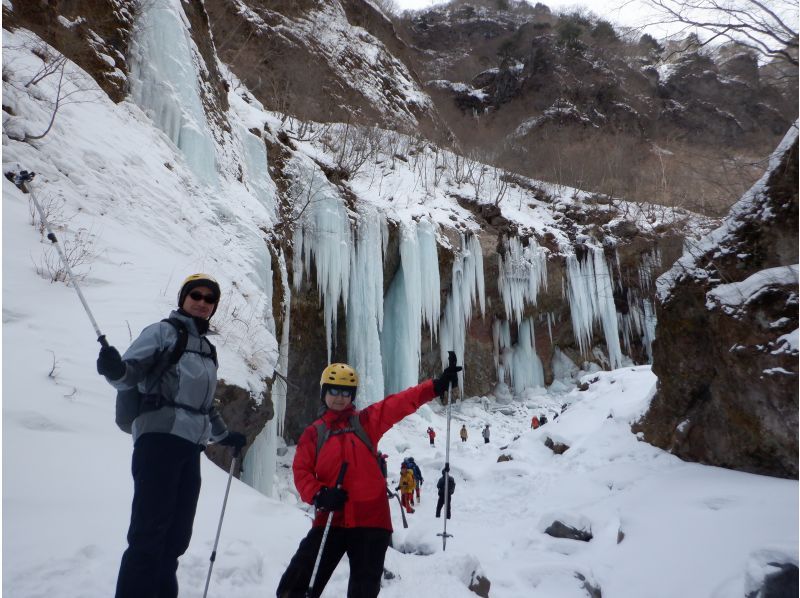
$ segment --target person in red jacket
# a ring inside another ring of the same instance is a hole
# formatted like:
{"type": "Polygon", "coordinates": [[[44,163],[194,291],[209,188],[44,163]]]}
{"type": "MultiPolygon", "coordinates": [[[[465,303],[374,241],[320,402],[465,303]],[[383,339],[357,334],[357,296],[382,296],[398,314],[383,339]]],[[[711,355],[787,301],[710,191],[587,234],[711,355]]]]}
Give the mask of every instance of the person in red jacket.
{"type": "Polygon", "coordinates": [[[429,437],[429,441],[431,446],[434,446],[434,442],[436,434],[433,428],[428,426],[427,433],[429,437]]]}
{"type": "Polygon", "coordinates": [[[305,430],[298,441],[293,466],[295,485],[302,500],[316,507],[312,528],[297,549],[279,583],[276,593],[277,598],[302,598],[306,595],[329,513],[334,513],[310,596],[317,598],[321,594],[343,555],[347,553],[350,568],[347,598],[375,598],[380,590],[385,554],[391,542],[392,527],[385,480],[375,455],[358,436],[350,419],[355,416],[375,448],[383,435],[395,424],[435,397],[443,395],[449,385],[457,386],[460,366],[451,365],[436,379],[427,381],[390,396],[359,411],[353,406],[358,384],[358,375],[349,365],[338,363],[326,367],[321,376],[321,396],[325,409],[323,415],[305,430]],[[322,424],[329,430],[328,438],[321,446],[317,455],[318,433],[322,424]],[[341,488],[335,485],[343,462],[348,464],[341,488]]]}

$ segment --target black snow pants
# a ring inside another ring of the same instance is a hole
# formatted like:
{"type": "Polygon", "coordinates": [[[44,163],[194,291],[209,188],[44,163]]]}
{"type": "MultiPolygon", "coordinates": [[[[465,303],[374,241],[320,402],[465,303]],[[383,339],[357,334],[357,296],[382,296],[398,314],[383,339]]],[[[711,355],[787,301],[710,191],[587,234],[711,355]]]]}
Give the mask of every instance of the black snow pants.
{"type": "Polygon", "coordinates": [[[178,598],[177,570],[178,558],[188,549],[201,484],[200,469],[201,446],[171,434],[149,433],[138,438],[133,449],[132,466],[134,489],[130,524],[127,537],[128,547],[122,557],[117,583],[116,598],[178,598]]]}
{"type": "MultiPolygon", "coordinates": [[[[436,509],[436,516],[438,519],[441,515],[441,512],[444,505],[445,500],[443,494],[439,494],[436,509]]],[[[447,511],[446,515],[447,519],[451,519],[452,496],[451,494],[447,507],[447,511]]]]}
{"type": "MultiPolygon", "coordinates": [[[[345,552],[349,558],[350,571],[347,598],[376,598],[380,592],[385,554],[391,542],[391,531],[378,528],[347,528],[331,527],[328,535],[311,595],[315,598],[321,594],[345,552]]],[[[313,527],[301,542],[296,553],[291,560],[279,583],[276,594],[277,598],[303,598],[306,594],[324,531],[324,527],[313,527]]]]}

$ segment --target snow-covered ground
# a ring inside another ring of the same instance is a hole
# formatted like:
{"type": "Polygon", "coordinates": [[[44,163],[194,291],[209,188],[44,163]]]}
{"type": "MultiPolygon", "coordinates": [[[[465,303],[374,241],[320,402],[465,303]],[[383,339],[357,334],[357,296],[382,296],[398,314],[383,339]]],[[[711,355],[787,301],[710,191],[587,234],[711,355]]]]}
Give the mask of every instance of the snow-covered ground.
{"type": "MultiPolygon", "coordinates": [[[[442,519],[435,519],[435,484],[445,459],[446,419],[441,405],[426,406],[388,432],[379,447],[389,455],[390,483],[395,483],[402,457],[414,456],[425,477],[421,502],[403,530],[396,501],[391,504],[396,536],[385,562],[394,579],[386,580],[381,596],[431,595],[469,598],[470,574],[476,570],[491,581],[491,597],[586,597],[580,576],[611,598],[731,597],[754,588],[772,560],[797,562],[798,524],[797,483],[683,462],[635,438],[629,424],[645,410],[657,382],[647,366],[585,376],[594,381],[585,392],[541,393],[497,410],[475,397],[456,404],[452,414],[450,463],[456,484],[447,550],[441,550],[442,519]],[[543,532],[555,519],[593,533],[591,542],[552,538],[543,532]],[[538,430],[530,430],[531,415],[549,411],[551,420],[538,430]],[[557,456],[542,444],[548,436],[571,447],[557,456]],[[430,424],[437,432],[436,447],[430,447],[425,431],[430,424]],[[492,442],[484,444],[479,432],[489,422],[492,442]],[[456,436],[463,422],[470,435],[464,444],[456,436]],[[569,406],[556,420],[551,417],[561,403],[569,406]]],[[[37,328],[20,324],[42,304],[33,301],[28,311],[5,328],[3,440],[3,592],[8,597],[100,598],[111,595],[124,542],[131,495],[129,438],[113,425],[113,394],[93,372],[92,354],[72,349],[72,336],[80,335],[78,316],[57,318],[75,323],[73,333],[50,334],[46,344],[30,342],[37,328]],[[59,357],[56,377],[49,377],[51,350],[59,357]]],[[[285,566],[311,523],[306,508],[295,500],[290,479],[291,448],[278,467],[277,499],[267,498],[235,479],[231,489],[209,595],[246,598],[272,595],[285,566]]],[[[204,459],[203,484],[192,543],[180,566],[181,597],[201,597],[228,474],[204,459]]],[[[346,557],[326,589],[325,597],[345,596],[347,581],[346,557]]],[[[55,297],[67,307],[72,297],[51,288],[41,296],[55,297]]],[[[15,290],[35,298],[34,280],[15,290]]]]}

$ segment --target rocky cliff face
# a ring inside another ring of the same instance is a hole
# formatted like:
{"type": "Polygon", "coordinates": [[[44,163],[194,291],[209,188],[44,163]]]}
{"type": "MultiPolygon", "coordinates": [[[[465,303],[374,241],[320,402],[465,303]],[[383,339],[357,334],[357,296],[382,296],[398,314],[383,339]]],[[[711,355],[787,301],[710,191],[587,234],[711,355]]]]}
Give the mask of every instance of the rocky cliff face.
{"type": "Polygon", "coordinates": [[[635,429],[644,433],[644,439],[685,459],[762,474],[796,478],[798,474],[798,245],[798,153],[797,130],[795,126],[774,158],[771,170],[733,209],[725,224],[700,246],[688,248],[686,254],[661,281],[653,370],[659,377],[658,392],[648,413],[635,429]]]}
{"type": "Polygon", "coordinates": [[[397,28],[415,51],[412,58],[441,114],[463,147],[492,157],[494,163],[526,175],[629,198],[677,201],[696,209],[710,210],[708,197],[727,210],[733,197],[739,197],[761,174],[743,167],[725,173],[719,168],[723,160],[747,162],[753,150],[764,155],[771,150],[797,115],[797,69],[789,79],[772,76],[766,67],[759,67],[755,56],[741,48],[727,48],[716,53],[667,51],[652,40],[633,43],[624,40],[609,24],[576,12],[556,15],[541,3],[534,8],[521,3],[502,9],[495,2],[455,1],[406,15],[397,28]],[[638,176],[629,180],[620,172],[634,168],[638,176]],[[713,188],[709,180],[719,180],[726,188],[713,188]],[[571,170],[570,163],[585,165],[571,170]]]}
{"type": "Polygon", "coordinates": [[[3,4],[3,26],[14,29],[20,27],[31,30],[89,73],[114,101],[122,101],[128,90],[128,54],[137,1],[133,0],[77,0],[73,2],[15,2],[13,11],[3,4]]]}
{"type": "Polygon", "coordinates": [[[206,3],[220,57],[247,86],[266,107],[306,120],[368,124],[409,131],[418,129],[435,140],[447,137],[447,131],[415,73],[403,63],[402,56],[407,50],[394,33],[391,23],[369,3],[356,1],[335,2],[312,0],[290,2],[282,0],[212,0],[206,3]]]}

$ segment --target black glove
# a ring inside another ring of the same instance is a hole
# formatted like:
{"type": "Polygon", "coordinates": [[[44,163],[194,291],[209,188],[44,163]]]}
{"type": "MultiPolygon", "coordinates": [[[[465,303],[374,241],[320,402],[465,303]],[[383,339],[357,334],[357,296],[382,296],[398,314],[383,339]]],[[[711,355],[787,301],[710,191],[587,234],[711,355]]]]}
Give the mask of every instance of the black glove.
{"type": "Polygon", "coordinates": [[[433,380],[435,393],[439,396],[443,395],[447,391],[449,386],[456,389],[458,386],[458,373],[463,369],[461,366],[449,365],[442,373],[439,378],[433,380]]]}
{"type": "Polygon", "coordinates": [[[98,373],[112,380],[117,380],[123,377],[126,372],[126,365],[122,360],[120,354],[116,348],[112,346],[107,346],[100,349],[99,355],[97,361],[97,369],[98,373]]]}
{"type": "Polygon", "coordinates": [[[238,451],[245,446],[247,441],[246,436],[238,432],[229,431],[227,435],[217,443],[223,446],[227,446],[232,447],[238,451]]]}
{"type": "Polygon", "coordinates": [[[344,489],[333,487],[322,487],[314,498],[314,505],[321,510],[332,511],[337,511],[342,509],[348,498],[348,494],[344,489]]]}

